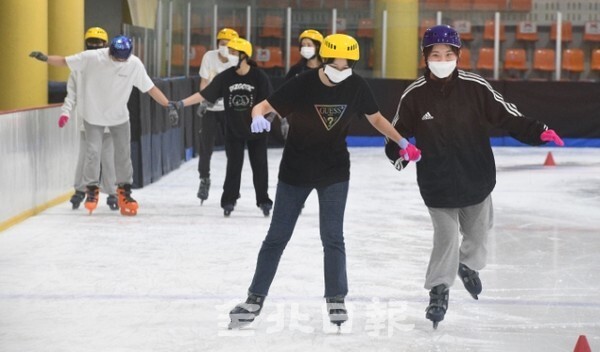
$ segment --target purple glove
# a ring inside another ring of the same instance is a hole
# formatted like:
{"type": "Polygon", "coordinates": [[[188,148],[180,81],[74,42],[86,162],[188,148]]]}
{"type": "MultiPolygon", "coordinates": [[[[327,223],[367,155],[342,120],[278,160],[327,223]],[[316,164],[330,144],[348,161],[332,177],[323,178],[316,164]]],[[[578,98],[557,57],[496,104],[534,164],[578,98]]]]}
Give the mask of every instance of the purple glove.
{"type": "Polygon", "coordinates": [[[58,122],[59,127],[62,128],[65,126],[69,119],[69,116],[63,114],[63,115],[60,116],[58,122]]]}
{"type": "Polygon", "coordinates": [[[264,131],[269,132],[270,130],[271,124],[264,116],[260,115],[257,116],[252,118],[251,128],[251,132],[254,133],[260,133],[264,131]]]}
{"type": "Polygon", "coordinates": [[[402,158],[407,161],[412,161],[417,162],[421,160],[421,151],[417,148],[414,145],[410,144],[408,140],[404,138],[402,138],[399,143],[400,149],[399,153],[402,158]]]}
{"type": "Polygon", "coordinates": [[[540,138],[542,141],[547,142],[553,142],[557,145],[560,146],[564,146],[564,143],[562,139],[558,136],[554,130],[550,129],[541,133],[540,138]]]}

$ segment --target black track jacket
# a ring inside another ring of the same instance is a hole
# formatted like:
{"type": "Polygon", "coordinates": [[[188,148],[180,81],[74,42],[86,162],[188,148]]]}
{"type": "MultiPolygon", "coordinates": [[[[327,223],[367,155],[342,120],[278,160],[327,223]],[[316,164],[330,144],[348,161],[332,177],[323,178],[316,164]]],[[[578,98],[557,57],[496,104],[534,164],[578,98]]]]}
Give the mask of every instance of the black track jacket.
{"type": "MultiPolygon", "coordinates": [[[[422,150],[422,159],[417,164],[417,180],[422,197],[427,207],[442,208],[459,208],[481,203],[492,191],[496,182],[495,162],[489,138],[489,130],[494,127],[508,131],[511,136],[524,143],[532,145],[544,144],[539,135],[548,128],[545,124],[522,115],[513,104],[504,101],[503,97],[491,87],[489,83],[479,75],[455,69],[452,79],[446,82],[430,79],[428,69],[425,74],[408,86],[402,95],[393,124],[398,131],[406,138],[415,136],[416,146],[422,150]]],[[[390,140],[386,145],[386,153],[391,162],[400,170],[408,163],[398,156],[398,145],[390,140]]]]}

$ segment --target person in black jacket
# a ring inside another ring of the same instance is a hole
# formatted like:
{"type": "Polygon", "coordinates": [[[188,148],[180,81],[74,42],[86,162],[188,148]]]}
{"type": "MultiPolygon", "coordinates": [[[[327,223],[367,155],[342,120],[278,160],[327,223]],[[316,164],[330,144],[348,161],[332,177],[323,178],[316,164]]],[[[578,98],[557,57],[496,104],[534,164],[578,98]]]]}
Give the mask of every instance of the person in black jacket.
{"type": "MultiPolygon", "coordinates": [[[[526,144],[538,145],[551,141],[562,147],[563,143],[555,132],[539,121],[523,116],[513,104],[507,102],[479,75],[456,69],[461,43],[458,33],[451,26],[439,25],[426,30],[422,40],[422,51],[426,64],[425,74],[409,85],[402,94],[393,125],[404,136],[415,137],[417,147],[422,150],[422,159],[417,165],[417,179],[421,195],[429,211],[434,230],[434,243],[426,275],[425,288],[430,290],[430,304],[427,309],[426,318],[432,320],[434,328],[443,319],[448,306],[449,287],[453,285],[457,272],[472,297],[477,299],[483,288],[478,273],[486,264],[488,234],[493,224],[493,214],[491,193],[496,183],[496,169],[488,132],[491,126],[507,130],[513,137],[526,144]]],[[[397,143],[387,143],[386,150],[387,156],[399,171],[409,163],[399,156],[397,143]]]]}
{"type": "Polygon", "coordinates": [[[272,87],[267,75],[250,59],[252,55],[252,44],[246,40],[238,37],[230,39],[227,45],[229,52],[228,59],[233,67],[219,73],[205,88],[185,99],[176,103],[179,109],[189,105],[200,103],[205,100],[214,104],[218,99],[223,98],[226,118],[225,129],[225,149],[227,157],[226,175],[221,200],[221,206],[224,210],[224,215],[229,217],[234,208],[238,199],[241,183],[241,176],[244,158],[244,149],[247,144],[251,167],[253,172],[253,180],[256,198],[256,204],[262,211],[265,216],[269,216],[273,203],[268,194],[267,134],[253,134],[250,129],[251,117],[251,110],[257,103],[267,98],[272,93],[272,87]]]}

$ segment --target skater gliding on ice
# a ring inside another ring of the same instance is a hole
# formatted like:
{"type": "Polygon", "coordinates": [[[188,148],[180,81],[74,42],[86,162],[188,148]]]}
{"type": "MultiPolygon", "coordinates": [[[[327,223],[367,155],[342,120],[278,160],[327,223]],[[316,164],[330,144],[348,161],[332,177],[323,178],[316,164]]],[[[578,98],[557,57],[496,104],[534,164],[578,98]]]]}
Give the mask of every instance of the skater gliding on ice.
{"type": "Polygon", "coordinates": [[[233,66],[217,75],[203,90],[175,103],[179,108],[200,103],[205,100],[211,103],[215,103],[222,98],[224,103],[226,121],[225,128],[225,150],[227,158],[227,167],[221,203],[225,216],[230,216],[240,195],[241,180],[244,157],[244,150],[247,145],[252,172],[257,206],[268,217],[273,203],[268,194],[267,133],[253,134],[250,129],[251,117],[251,110],[257,103],[265,99],[273,91],[268,76],[262,70],[256,67],[256,63],[251,59],[252,53],[252,44],[243,38],[233,38],[226,44],[229,50],[228,59],[233,66]]]}
{"type": "MultiPolygon", "coordinates": [[[[116,195],[116,185],[114,163],[114,147],[111,134],[107,127],[105,128],[102,145],[101,158],[100,191],[109,194],[106,201],[111,210],[118,210],[118,199],[116,195]]],[[[83,169],[86,153],[86,143],[85,132],[83,122],[83,116],[76,114],[78,126],[80,130],[80,144],[74,184],[75,192],[70,200],[72,204],[73,209],[78,209],[81,202],[85,199],[86,185],[83,181],[83,169]]],[[[77,105],[77,97],[84,95],[79,82],[80,76],[76,71],[72,71],[69,76],[67,84],[67,95],[61,108],[61,115],[58,122],[60,128],[64,127],[70,119],[73,110],[77,105]]],[[[84,37],[86,50],[93,50],[107,47],[108,43],[108,35],[106,31],[99,27],[92,27],[87,30],[84,37]]]]}
{"type": "MultiPolygon", "coordinates": [[[[216,102],[205,109],[199,107],[200,127],[200,140],[198,169],[200,181],[197,197],[201,200],[201,204],[208,198],[211,183],[210,174],[210,163],[214,148],[216,135],[224,135],[225,116],[223,99],[219,98],[216,102]]],[[[208,51],[203,57],[199,71],[200,81],[200,91],[207,87],[209,83],[213,80],[215,76],[232,66],[228,58],[229,52],[227,45],[230,40],[239,37],[235,30],[228,28],[222,28],[217,35],[217,45],[218,49],[208,51]]]]}
{"type": "MultiPolygon", "coordinates": [[[[496,183],[495,163],[488,132],[493,126],[508,131],[511,136],[526,144],[540,145],[551,141],[560,146],[564,144],[555,132],[539,121],[523,116],[513,104],[507,102],[480,75],[456,69],[461,47],[460,35],[448,25],[439,25],[427,29],[424,34],[421,47],[426,66],[424,75],[408,86],[402,95],[393,124],[402,135],[415,137],[417,146],[422,150],[422,159],[417,165],[417,180],[422,198],[428,209],[434,229],[432,250],[424,287],[429,290],[430,303],[426,310],[426,318],[432,321],[434,328],[442,321],[448,308],[449,290],[458,274],[467,290],[475,300],[483,290],[478,271],[486,266],[488,236],[493,224],[493,211],[491,193],[496,183]]],[[[386,146],[386,154],[399,171],[409,162],[398,156],[398,146],[390,141],[386,146]]]]}
{"type": "Polygon", "coordinates": [[[169,113],[172,123],[177,124],[178,117],[176,109],[153,83],[139,58],[132,54],[133,45],[131,39],[125,36],[116,36],[111,41],[109,48],[89,50],[67,57],[52,55],[48,56],[38,51],[31,52],[30,56],[54,66],[68,67],[80,76],[78,84],[82,93],[78,98],[77,111],[79,116],[83,117],[86,136],[86,155],[83,171],[83,183],[87,185],[85,206],[90,214],[96,209],[98,201],[101,153],[105,128],[109,129],[112,136],[115,151],[114,158],[118,200],[118,205],[122,215],[137,215],[138,204],[131,196],[131,187],[133,180],[133,170],[130,153],[130,125],[127,104],[134,85],[142,92],[148,93],[159,104],[169,109],[169,113]]]}
{"type": "Polygon", "coordinates": [[[283,251],[291,237],[304,202],[312,191],[316,189],[319,201],[320,232],[324,255],[325,296],[330,321],[339,326],[349,318],[344,302],[348,291],[343,224],[350,177],[350,160],[345,139],[352,121],[365,117],[381,133],[402,146],[401,151],[409,160],[417,161],[420,157],[420,151],[403,138],[380,112],[369,86],[363,78],[353,72],[354,65],[359,59],[359,44],[353,37],[342,34],[334,34],[325,38],[320,49],[324,64],[321,68],[308,71],[289,80],[275,93],[254,107],[252,111],[252,132],[259,133],[270,130],[270,122],[263,116],[274,111],[281,116],[289,116],[290,128],[280,165],[274,210],[270,226],[259,253],[253,279],[245,303],[238,304],[230,313],[230,329],[251,323],[259,315],[277,269],[283,251]]]}

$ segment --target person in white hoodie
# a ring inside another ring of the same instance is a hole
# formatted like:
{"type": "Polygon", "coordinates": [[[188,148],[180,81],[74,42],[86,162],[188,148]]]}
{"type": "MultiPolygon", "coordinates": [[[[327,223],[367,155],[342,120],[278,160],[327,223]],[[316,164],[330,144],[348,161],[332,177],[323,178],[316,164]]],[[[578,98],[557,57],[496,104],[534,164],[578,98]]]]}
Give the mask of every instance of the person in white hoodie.
{"type": "MultiPolygon", "coordinates": [[[[70,73],[67,84],[67,95],[61,108],[61,114],[58,121],[59,128],[63,128],[72,116],[76,117],[78,126],[80,130],[80,144],[77,163],[74,180],[74,187],[75,191],[70,200],[73,209],[78,209],[81,203],[85,198],[86,184],[83,183],[83,168],[86,151],[86,144],[85,131],[83,127],[83,116],[79,116],[73,112],[77,104],[77,97],[83,94],[81,91],[82,84],[78,84],[81,76],[75,71],[70,73]]],[[[114,164],[114,147],[109,129],[105,128],[102,145],[101,160],[100,190],[108,196],[106,201],[111,210],[119,210],[116,193],[116,184],[114,164]]],[[[108,47],[108,34],[102,27],[91,27],[86,32],[84,37],[86,50],[94,50],[108,47]]]]}
{"type": "Polygon", "coordinates": [[[161,90],[155,86],[152,80],[148,75],[143,64],[139,58],[132,54],[133,45],[131,39],[120,34],[112,39],[109,48],[90,50],[66,57],[54,55],[46,55],[38,51],[31,52],[29,56],[54,66],[67,67],[81,75],[80,83],[82,95],[78,97],[77,114],[84,117],[84,125],[86,136],[86,154],[83,171],[83,181],[87,186],[85,206],[90,214],[96,209],[98,200],[100,171],[100,158],[105,128],[108,127],[112,136],[115,151],[114,158],[118,200],[118,205],[122,215],[132,216],[137,214],[138,204],[131,196],[133,177],[133,169],[131,159],[131,136],[129,116],[127,105],[133,87],[137,87],[142,93],[147,93],[159,104],[169,109],[169,117],[174,125],[178,123],[178,115],[175,106],[171,105],[161,90]]]}

